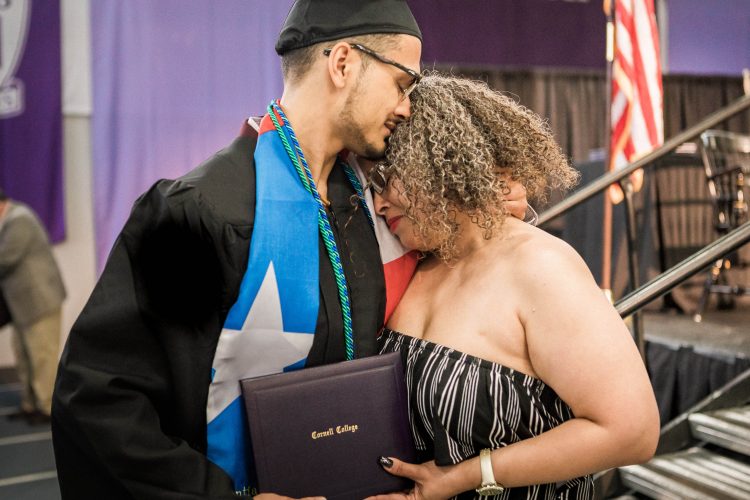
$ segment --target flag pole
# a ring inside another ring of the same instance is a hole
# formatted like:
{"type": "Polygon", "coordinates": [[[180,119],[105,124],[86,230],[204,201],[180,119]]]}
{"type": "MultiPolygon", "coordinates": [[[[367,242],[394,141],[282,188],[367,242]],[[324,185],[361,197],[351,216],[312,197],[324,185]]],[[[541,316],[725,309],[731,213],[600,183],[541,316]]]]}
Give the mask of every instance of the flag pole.
{"type": "MultiPolygon", "coordinates": [[[[614,11],[611,0],[603,0],[603,7],[606,18],[606,75],[605,79],[606,93],[606,118],[604,130],[606,131],[605,144],[605,170],[610,171],[612,166],[611,141],[612,130],[611,121],[612,71],[614,56],[614,11]]],[[[612,236],[613,213],[609,190],[605,190],[603,198],[603,208],[602,253],[601,288],[612,304],[613,302],[611,282],[612,236]]]]}

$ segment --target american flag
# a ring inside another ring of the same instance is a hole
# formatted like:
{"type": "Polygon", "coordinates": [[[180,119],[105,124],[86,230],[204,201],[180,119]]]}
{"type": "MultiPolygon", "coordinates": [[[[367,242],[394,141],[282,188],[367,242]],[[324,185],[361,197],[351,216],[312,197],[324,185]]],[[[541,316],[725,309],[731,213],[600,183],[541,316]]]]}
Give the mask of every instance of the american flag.
{"type": "MultiPolygon", "coordinates": [[[[612,71],[611,117],[610,170],[624,167],[663,144],[663,125],[662,86],[659,40],[653,0],[614,0],[615,36],[615,47],[612,71]]],[[[613,185],[610,189],[610,197],[615,204],[623,198],[619,185],[613,185]]],[[[644,174],[640,169],[631,176],[636,191],[640,188],[644,174]]]]}

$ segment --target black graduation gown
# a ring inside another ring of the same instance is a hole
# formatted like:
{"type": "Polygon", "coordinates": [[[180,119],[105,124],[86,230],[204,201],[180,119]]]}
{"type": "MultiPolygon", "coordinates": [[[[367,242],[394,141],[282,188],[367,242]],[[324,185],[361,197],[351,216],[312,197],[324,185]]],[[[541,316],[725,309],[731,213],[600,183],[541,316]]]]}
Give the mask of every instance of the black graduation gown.
{"type": "MultiPolygon", "coordinates": [[[[256,139],[252,134],[241,137],[196,169],[177,180],[161,180],[139,198],[113,248],[103,272],[89,300],[70,333],[59,366],[52,411],[52,433],[61,491],[64,499],[141,499],[235,498],[230,477],[206,459],[206,405],[212,360],[226,315],[236,299],[246,266],[254,219],[255,181],[253,154],[256,139]]],[[[343,172],[335,167],[328,184],[335,231],[350,289],[357,358],[376,353],[376,333],[382,325],[385,306],[385,286],[377,242],[362,208],[351,205],[352,190],[343,172]]],[[[345,354],[340,307],[333,272],[321,239],[319,244],[321,305],[314,339],[307,366],[344,360],[345,354]]]]}

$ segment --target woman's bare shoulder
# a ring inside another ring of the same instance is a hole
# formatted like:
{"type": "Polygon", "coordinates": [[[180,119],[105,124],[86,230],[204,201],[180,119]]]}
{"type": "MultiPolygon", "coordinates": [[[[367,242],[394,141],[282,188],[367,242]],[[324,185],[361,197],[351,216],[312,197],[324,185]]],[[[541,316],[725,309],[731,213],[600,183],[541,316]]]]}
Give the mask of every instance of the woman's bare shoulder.
{"type": "Polygon", "coordinates": [[[528,227],[516,228],[511,237],[511,245],[509,249],[515,261],[524,268],[529,270],[538,269],[579,271],[584,270],[588,272],[588,268],[582,258],[572,246],[563,240],[533,226],[524,225],[528,227]]]}
{"type": "Polygon", "coordinates": [[[590,269],[574,248],[566,242],[536,227],[515,226],[509,234],[504,255],[512,264],[512,280],[520,292],[538,298],[543,297],[554,290],[584,291],[598,289],[590,269]]]}

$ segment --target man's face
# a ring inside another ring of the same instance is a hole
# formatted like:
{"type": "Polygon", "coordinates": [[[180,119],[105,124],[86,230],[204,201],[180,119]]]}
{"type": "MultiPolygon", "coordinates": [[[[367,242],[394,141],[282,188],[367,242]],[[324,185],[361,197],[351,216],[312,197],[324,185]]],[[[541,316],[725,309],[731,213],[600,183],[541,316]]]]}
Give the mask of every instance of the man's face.
{"type": "MultiPolygon", "coordinates": [[[[380,158],[384,155],[387,141],[396,125],[410,116],[410,101],[408,97],[403,98],[403,89],[407,89],[414,80],[408,73],[392,65],[384,63],[363,52],[355,51],[355,56],[369,58],[367,68],[361,71],[354,87],[347,98],[340,116],[341,135],[344,139],[346,148],[362,157],[374,159],[380,158]]],[[[420,68],[421,42],[415,37],[401,34],[399,47],[388,51],[384,51],[381,55],[417,72],[420,68]]]]}

